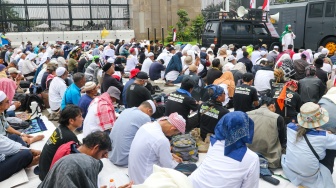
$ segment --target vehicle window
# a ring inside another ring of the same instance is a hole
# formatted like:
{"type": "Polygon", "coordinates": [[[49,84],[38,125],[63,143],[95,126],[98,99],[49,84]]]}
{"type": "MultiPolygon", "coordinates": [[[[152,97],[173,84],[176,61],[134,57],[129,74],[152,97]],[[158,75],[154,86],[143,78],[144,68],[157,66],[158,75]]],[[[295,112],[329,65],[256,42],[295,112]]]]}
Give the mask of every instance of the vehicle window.
{"type": "Polygon", "coordinates": [[[322,17],[323,15],[323,9],[324,3],[312,3],[314,4],[310,4],[309,11],[309,18],[311,18],[322,17]]]}
{"type": "Polygon", "coordinates": [[[264,26],[265,25],[255,25],[254,28],[254,34],[261,35],[268,35],[267,31],[264,26]]]}
{"type": "Polygon", "coordinates": [[[217,22],[210,22],[206,24],[205,31],[203,32],[208,33],[217,33],[218,29],[218,27],[219,23],[217,22]]]}
{"type": "Polygon", "coordinates": [[[222,23],[222,33],[228,35],[232,34],[232,35],[236,34],[235,24],[231,23],[224,23],[226,22],[222,23]]]}
{"type": "Polygon", "coordinates": [[[334,17],[335,15],[335,2],[327,2],[326,7],[325,13],[325,17],[334,17]]]}
{"type": "Polygon", "coordinates": [[[250,33],[251,33],[251,25],[246,23],[240,23],[242,24],[237,24],[237,34],[240,35],[246,35],[250,33]]]}

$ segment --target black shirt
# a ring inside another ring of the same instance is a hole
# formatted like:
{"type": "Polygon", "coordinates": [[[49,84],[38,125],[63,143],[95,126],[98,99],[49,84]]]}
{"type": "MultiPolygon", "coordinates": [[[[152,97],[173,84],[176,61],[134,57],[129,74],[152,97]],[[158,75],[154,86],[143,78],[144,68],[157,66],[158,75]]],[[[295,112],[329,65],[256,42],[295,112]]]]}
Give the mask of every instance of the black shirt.
{"type": "Polygon", "coordinates": [[[87,62],[88,61],[84,58],[82,58],[78,63],[77,72],[85,73],[84,72],[84,67],[87,62]]]}
{"type": "MultiPolygon", "coordinates": [[[[300,112],[301,102],[301,98],[299,94],[288,89],[286,91],[286,99],[284,107],[281,111],[277,102],[275,104],[276,109],[276,113],[282,116],[283,117],[285,117],[286,121],[291,120],[291,118],[296,118],[297,114],[300,112]],[[286,110],[286,115],[285,113],[286,110]]],[[[276,88],[272,91],[271,95],[275,100],[275,102],[278,98],[282,90],[282,88],[276,88]]]]}
{"type": "Polygon", "coordinates": [[[139,57],[139,63],[142,64],[143,64],[143,63],[146,58],[146,56],[144,52],[140,52],[139,57]]]}
{"type": "Polygon", "coordinates": [[[54,156],[57,150],[61,145],[66,143],[70,141],[75,141],[73,142],[79,143],[79,142],[76,135],[70,130],[65,126],[60,125],[59,127],[55,129],[55,130],[48,140],[44,146],[40,156],[39,165],[39,177],[41,181],[43,181],[47,174],[49,170],[54,156]]]}
{"type": "Polygon", "coordinates": [[[41,82],[42,91],[46,90],[46,85],[47,77],[49,76],[49,72],[45,72],[42,77],[41,82]]]}
{"type": "Polygon", "coordinates": [[[253,65],[252,61],[248,58],[243,57],[243,58],[240,59],[236,62],[241,62],[245,64],[246,68],[246,71],[250,73],[252,73],[252,69],[253,65]]]}
{"type": "Polygon", "coordinates": [[[214,80],[215,80],[222,76],[223,73],[221,73],[223,72],[215,68],[211,68],[213,69],[209,69],[206,76],[206,81],[208,85],[209,85],[213,84],[214,80]]]}
{"type": "Polygon", "coordinates": [[[245,84],[241,84],[243,85],[236,87],[234,96],[233,97],[233,102],[234,110],[236,111],[240,111],[247,112],[253,110],[253,109],[252,105],[254,101],[258,101],[259,99],[258,100],[257,90],[253,87],[249,86],[245,84]]]}
{"type": "Polygon", "coordinates": [[[222,103],[218,102],[210,101],[203,103],[200,107],[198,114],[200,122],[199,121],[200,124],[201,136],[203,140],[206,138],[207,133],[214,133],[214,130],[218,122],[225,114],[229,113],[229,110],[222,106],[222,103]]]}
{"type": "Polygon", "coordinates": [[[196,100],[185,93],[181,93],[177,91],[170,94],[166,103],[166,107],[165,116],[169,116],[172,113],[176,112],[180,115],[187,121],[190,110],[195,111],[198,109],[198,105],[196,104],[196,100]]]}
{"type": "Polygon", "coordinates": [[[327,72],[326,72],[323,70],[319,68],[316,68],[316,75],[326,86],[327,80],[328,82],[328,77],[327,72]]]}
{"type": "Polygon", "coordinates": [[[127,107],[129,108],[136,107],[140,106],[141,103],[147,100],[148,100],[152,99],[151,95],[149,91],[146,87],[139,85],[135,83],[133,83],[127,88],[126,93],[126,97],[127,107]]]}
{"type": "Polygon", "coordinates": [[[106,74],[104,74],[101,86],[101,93],[103,93],[107,91],[110,86],[113,86],[119,89],[122,94],[123,88],[123,84],[116,79],[110,75],[106,74]]]}
{"type": "Polygon", "coordinates": [[[4,51],[1,51],[0,58],[1,56],[4,61],[5,63],[5,55],[7,51],[6,50],[2,50],[4,51]]]}
{"type": "Polygon", "coordinates": [[[238,70],[231,70],[232,73],[234,77],[235,84],[237,87],[238,80],[241,80],[243,77],[243,73],[238,70]]]}

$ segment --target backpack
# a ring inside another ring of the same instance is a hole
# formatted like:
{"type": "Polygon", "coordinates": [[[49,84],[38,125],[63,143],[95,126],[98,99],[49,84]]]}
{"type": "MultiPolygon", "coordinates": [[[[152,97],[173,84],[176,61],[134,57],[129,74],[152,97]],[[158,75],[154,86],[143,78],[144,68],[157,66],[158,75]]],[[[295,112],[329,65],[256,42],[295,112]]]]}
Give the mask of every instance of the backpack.
{"type": "Polygon", "coordinates": [[[296,73],[295,69],[294,68],[292,60],[288,59],[286,59],[282,62],[282,66],[280,67],[284,72],[285,77],[288,77],[289,78],[295,75],[296,73]]]}
{"type": "Polygon", "coordinates": [[[198,148],[196,142],[193,138],[191,134],[185,134],[181,135],[178,135],[173,137],[171,141],[172,147],[172,152],[183,159],[183,161],[196,162],[197,162],[199,158],[198,153],[198,148]]]}
{"type": "Polygon", "coordinates": [[[38,95],[34,94],[27,94],[25,100],[23,101],[21,110],[25,111],[29,111],[27,112],[32,113],[32,110],[30,108],[31,103],[34,101],[36,101],[41,110],[46,108],[45,107],[43,101],[38,95]]]}

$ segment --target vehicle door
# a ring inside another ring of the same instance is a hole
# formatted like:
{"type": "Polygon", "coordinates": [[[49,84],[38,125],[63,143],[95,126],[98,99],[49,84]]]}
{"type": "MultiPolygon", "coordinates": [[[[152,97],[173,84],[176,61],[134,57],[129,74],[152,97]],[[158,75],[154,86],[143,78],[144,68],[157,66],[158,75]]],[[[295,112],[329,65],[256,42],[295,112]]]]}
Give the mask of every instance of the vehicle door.
{"type": "Polygon", "coordinates": [[[227,22],[223,21],[221,24],[221,33],[220,46],[227,44],[227,45],[236,43],[236,40],[240,37],[236,35],[236,26],[235,22],[227,22]]]}
{"type": "Polygon", "coordinates": [[[321,39],[324,34],[323,27],[324,22],[323,19],[324,6],[324,2],[312,2],[308,4],[306,20],[305,37],[305,48],[308,49],[316,50],[318,47],[318,43],[321,39]]]}
{"type": "Polygon", "coordinates": [[[263,23],[256,23],[255,25],[254,23],[253,29],[254,43],[252,44],[259,44],[260,47],[263,43],[264,44],[270,45],[271,41],[271,36],[270,34],[263,23]]]}
{"type": "Polygon", "coordinates": [[[252,33],[253,27],[252,29],[252,24],[247,22],[237,22],[236,25],[236,36],[237,34],[236,42],[233,43],[236,44],[234,43],[238,44],[240,46],[247,46],[251,44],[254,44],[254,38],[252,33]]]}
{"type": "Polygon", "coordinates": [[[325,2],[325,11],[323,21],[323,28],[324,36],[329,35],[336,35],[336,12],[335,8],[336,4],[335,1],[329,1],[325,2]]]}
{"type": "Polygon", "coordinates": [[[218,30],[219,26],[219,21],[208,21],[205,27],[204,31],[202,35],[202,45],[208,47],[212,44],[216,44],[217,43],[217,39],[219,34],[218,30]]]}

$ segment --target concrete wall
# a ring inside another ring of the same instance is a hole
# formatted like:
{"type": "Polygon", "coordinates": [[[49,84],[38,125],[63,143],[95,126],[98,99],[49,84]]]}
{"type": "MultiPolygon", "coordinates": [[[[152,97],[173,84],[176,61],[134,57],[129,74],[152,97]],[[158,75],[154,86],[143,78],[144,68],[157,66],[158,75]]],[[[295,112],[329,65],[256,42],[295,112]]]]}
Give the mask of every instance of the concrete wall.
{"type": "MultiPolygon", "coordinates": [[[[19,46],[23,40],[23,42],[32,41],[33,45],[37,45],[38,43],[43,41],[47,41],[50,43],[55,43],[55,41],[67,41],[74,42],[78,39],[80,42],[83,41],[90,41],[98,39],[101,39],[101,31],[66,31],[62,32],[16,32],[7,33],[6,36],[12,41],[12,45],[15,46],[19,46]]],[[[109,41],[113,41],[118,38],[119,39],[123,39],[127,41],[128,41],[135,36],[134,31],[135,30],[107,30],[109,31],[109,35],[102,40],[109,41]]]]}
{"type": "Polygon", "coordinates": [[[151,29],[150,30],[150,40],[154,40],[154,28],[156,28],[156,38],[161,40],[161,28],[164,28],[165,32],[165,38],[167,36],[168,28],[171,26],[175,26],[178,19],[177,13],[178,9],[183,9],[187,11],[190,19],[193,19],[201,13],[201,0],[132,0],[130,3],[130,10],[132,10],[130,15],[131,19],[132,27],[134,29],[136,38],[141,40],[142,39],[147,39],[147,28],[151,29]]]}

